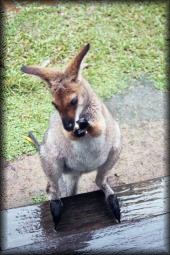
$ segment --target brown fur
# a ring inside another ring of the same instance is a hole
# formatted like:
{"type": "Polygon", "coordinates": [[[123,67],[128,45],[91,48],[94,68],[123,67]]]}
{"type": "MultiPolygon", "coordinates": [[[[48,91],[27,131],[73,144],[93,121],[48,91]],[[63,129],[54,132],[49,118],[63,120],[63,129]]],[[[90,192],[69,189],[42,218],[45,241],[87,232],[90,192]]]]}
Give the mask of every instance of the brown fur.
{"type": "Polygon", "coordinates": [[[94,123],[96,124],[90,126],[88,129],[88,133],[93,137],[99,136],[102,132],[101,125],[99,122],[94,123]]]}
{"type": "Polygon", "coordinates": [[[72,118],[74,119],[75,117],[76,107],[71,105],[70,103],[72,99],[76,96],[79,96],[80,91],[80,87],[75,83],[70,84],[70,83],[67,85],[63,86],[59,89],[57,89],[52,92],[54,100],[53,102],[59,112],[61,116],[61,117],[72,118]]]}
{"type": "Polygon", "coordinates": [[[82,49],[77,55],[71,62],[68,66],[65,72],[66,74],[66,75],[70,76],[74,79],[76,79],[77,78],[81,63],[84,57],[87,53],[90,47],[90,46],[88,43],[86,46],[82,48],[82,49]]]}

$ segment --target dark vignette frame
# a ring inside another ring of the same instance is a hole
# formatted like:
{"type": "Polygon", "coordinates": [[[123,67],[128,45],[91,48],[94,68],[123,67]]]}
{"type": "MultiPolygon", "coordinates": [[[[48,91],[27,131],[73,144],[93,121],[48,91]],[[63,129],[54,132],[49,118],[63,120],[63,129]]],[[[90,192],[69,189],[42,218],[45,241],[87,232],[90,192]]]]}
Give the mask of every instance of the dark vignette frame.
{"type": "MultiPolygon", "coordinates": [[[[5,130],[3,125],[5,117],[4,112],[5,101],[4,94],[5,67],[5,56],[6,48],[4,34],[4,25],[3,27],[5,16],[5,12],[3,6],[3,1],[0,1],[0,107],[0,135],[0,171],[1,169],[0,176],[0,211],[2,208],[3,201],[5,198],[5,187],[3,181],[4,172],[3,151],[2,145],[5,138],[5,130]]],[[[138,1],[130,0],[118,0],[120,1],[114,0],[108,0],[104,1],[100,0],[87,0],[85,1],[89,3],[92,2],[100,3],[98,2],[113,3],[117,2],[121,3],[125,2],[134,3],[144,3],[142,4],[154,2],[155,3],[163,3],[163,2],[167,3],[167,34],[165,39],[166,43],[166,57],[165,55],[166,63],[166,67],[165,71],[167,79],[168,88],[167,95],[167,107],[166,111],[168,124],[170,124],[169,122],[170,118],[170,1],[165,1],[167,0],[162,1],[156,0],[149,1],[149,0],[138,1]]],[[[170,150],[170,125],[168,125],[166,138],[168,139],[167,152],[167,154],[170,150]]],[[[1,214],[0,217],[0,230],[1,228],[0,237],[0,241],[1,239],[1,234],[4,229],[3,228],[3,223],[5,219],[4,220],[1,214]]],[[[47,1],[49,0],[44,1],[39,0],[38,2],[41,4],[51,4],[52,1],[47,1]]],[[[80,4],[84,2],[83,0],[71,1],[73,0],[62,1],[64,2],[73,2],[78,3],[80,4]]],[[[170,174],[169,168],[170,164],[170,156],[168,157],[167,166],[167,173],[170,174]]],[[[168,221],[167,223],[170,229],[170,222],[168,221]]],[[[170,200],[168,206],[170,209],[170,200]]],[[[152,253],[144,253],[147,254],[154,254],[152,253]]],[[[168,247],[169,252],[170,251],[170,247],[168,247]]],[[[35,1],[30,1],[30,3],[31,3],[35,1]]],[[[169,237],[170,235],[170,231],[169,229],[169,237]]],[[[22,0],[20,1],[22,4],[22,0]]],[[[58,1],[56,0],[56,4],[58,1]]],[[[1,247],[0,245],[0,249],[1,251],[1,247]]],[[[161,253],[156,253],[159,254],[161,253]]]]}
{"type": "MultiPolygon", "coordinates": [[[[5,191],[5,187],[3,181],[4,172],[3,171],[3,163],[4,163],[2,159],[3,157],[3,150],[2,145],[5,137],[4,132],[4,128],[3,124],[4,120],[4,113],[3,108],[5,104],[4,95],[4,89],[5,69],[5,62],[4,64],[5,56],[5,52],[6,50],[4,34],[4,28],[3,24],[4,24],[5,13],[3,12],[2,3],[1,1],[0,3],[0,210],[2,210],[2,205],[3,201],[5,194],[4,196],[5,191]]],[[[1,228],[0,237],[0,242],[1,240],[1,234],[3,230],[3,225],[4,219],[2,218],[1,211],[0,213],[0,230],[1,228]]],[[[0,244],[0,251],[1,249],[1,242],[0,244]]]]}

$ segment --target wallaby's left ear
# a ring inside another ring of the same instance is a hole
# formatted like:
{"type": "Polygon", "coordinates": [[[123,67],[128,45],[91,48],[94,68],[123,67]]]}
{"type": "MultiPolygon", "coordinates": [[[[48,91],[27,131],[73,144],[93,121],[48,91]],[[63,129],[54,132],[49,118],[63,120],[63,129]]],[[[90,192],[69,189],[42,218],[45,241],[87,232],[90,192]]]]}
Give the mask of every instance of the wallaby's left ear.
{"type": "Polygon", "coordinates": [[[88,42],[88,44],[84,46],[76,56],[71,62],[68,66],[65,71],[65,73],[67,76],[73,78],[71,79],[76,79],[78,75],[80,68],[81,63],[84,57],[87,53],[90,48],[90,44],[88,42]]]}
{"type": "Polygon", "coordinates": [[[56,70],[51,68],[47,68],[34,66],[22,66],[21,69],[21,71],[28,74],[37,76],[44,80],[44,81],[49,82],[56,77],[56,70]]]}

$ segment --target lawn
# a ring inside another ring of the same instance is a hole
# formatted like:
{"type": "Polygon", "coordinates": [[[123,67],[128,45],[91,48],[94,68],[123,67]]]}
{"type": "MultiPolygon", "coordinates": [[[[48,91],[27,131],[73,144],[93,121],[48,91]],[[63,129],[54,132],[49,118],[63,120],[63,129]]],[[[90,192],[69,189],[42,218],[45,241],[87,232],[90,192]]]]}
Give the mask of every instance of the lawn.
{"type": "Polygon", "coordinates": [[[97,94],[104,99],[111,97],[112,94],[120,91],[128,87],[130,79],[139,79],[144,73],[154,81],[155,85],[158,89],[166,89],[165,64],[166,41],[165,40],[166,33],[167,7],[166,3],[117,3],[97,3],[95,2],[87,3],[66,2],[51,6],[31,4],[23,8],[17,13],[10,12],[6,13],[5,27],[6,51],[6,69],[5,92],[6,99],[5,110],[6,114],[5,125],[5,158],[10,159],[14,159],[23,154],[31,154],[35,153],[34,147],[26,141],[24,137],[31,129],[40,141],[44,132],[48,125],[48,120],[52,110],[50,94],[44,83],[39,80],[21,73],[20,68],[23,64],[28,64],[41,65],[46,61],[50,62],[49,66],[56,66],[61,69],[77,51],[82,46],[88,42],[92,45],[86,61],[89,67],[84,70],[84,75],[90,82],[97,94]]]}

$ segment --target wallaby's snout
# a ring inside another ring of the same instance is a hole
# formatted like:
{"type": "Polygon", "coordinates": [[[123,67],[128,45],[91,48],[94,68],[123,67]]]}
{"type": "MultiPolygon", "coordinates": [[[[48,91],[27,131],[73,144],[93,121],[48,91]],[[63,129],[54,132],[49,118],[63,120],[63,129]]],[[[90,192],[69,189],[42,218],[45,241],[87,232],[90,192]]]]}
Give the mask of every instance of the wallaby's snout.
{"type": "Polygon", "coordinates": [[[64,118],[62,120],[63,126],[66,131],[73,131],[75,124],[75,123],[74,119],[70,119],[64,118]]]}

